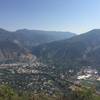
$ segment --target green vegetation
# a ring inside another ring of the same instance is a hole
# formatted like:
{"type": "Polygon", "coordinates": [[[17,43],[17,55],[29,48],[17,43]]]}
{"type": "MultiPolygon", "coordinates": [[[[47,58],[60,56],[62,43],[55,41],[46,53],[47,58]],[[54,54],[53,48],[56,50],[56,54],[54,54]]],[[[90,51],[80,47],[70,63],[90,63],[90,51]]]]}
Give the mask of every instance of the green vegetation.
{"type": "Polygon", "coordinates": [[[13,89],[6,85],[1,85],[0,88],[0,100],[100,100],[100,96],[98,95],[97,94],[94,89],[83,87],[81,87],[73,86],[73,91],[69,94],[71,95],[64,95],[58,94],[60,95],[54,95],[52,96],[41,93],[36,94],[23,91],[24,92],[18,92],[17,90],[17,92],[13,90],[13,89]]]}
{"type": "Polygon", "coordinates": [[[13,89],[6,85],[1,85],[0,88],[0,100],[59,100],[60,97],[58,96],[59,97],[54,96],[56,97],[45,95],[42,93],[35,94],[23,91],[24,92],[17,92],[13,90],[13,89]]]}

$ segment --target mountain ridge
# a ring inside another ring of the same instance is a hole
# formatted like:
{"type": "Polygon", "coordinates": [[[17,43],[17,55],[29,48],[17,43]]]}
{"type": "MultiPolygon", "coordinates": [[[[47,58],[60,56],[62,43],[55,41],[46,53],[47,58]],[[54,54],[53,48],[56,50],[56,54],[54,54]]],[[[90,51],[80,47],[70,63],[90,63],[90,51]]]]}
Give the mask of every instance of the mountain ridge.
{"type": "MultiPolygon", "coordinates": [[[[13,58],[14,61],[14,56],[16,60],[16,58],[20,59],[19,54],[22,55],[27,56],[27,53],[30,53],[32,55],[30,48],[32,48],[32,47],[40,44],[47,43],[52,41],[56,41],[57,37],[57,35],[54,36],[52,32],[46,31],[36,31],[38,30],[34,31],[34,30],[23,29],[15,31],[13,31],[11,32],[4,29],[0,28],[0,53],[1,57],[0,58],[1,60],[0,61],[3,60],[5,60],[7,57],[8,61],[10,58],[13,58]],[[49,34],[52,33],[52,35],[49,34]],[[23,53],[26,52],[25,54],[23,53]]],[[[72,33],[68,33],[68,37],[67,36],[64,32],[63,36],[64,34],[64,38],[68,38],[72,36],[74,36],[74,33],[70,34],[72,33]]],[[[59,32],[54,32],[54,34],[56,34],[59,32]]],[[[61,34],[60,32],[59,35],[61,34]]],[[[58,38],[61,39],[63,38],[58,38]]]]}
{"type": "Polygon", "coordinates": [[[1,36],[0,41],[4,41],[7,40],[12,41],[16,40],[23,44],[24,46],[29,47],[36,46],[37,45],[46,43],[59,40],[70,38],[70,37],[75,36],[75,33],[67,32],[52,31],[48,31],[34,30],[22,29],[10,32],[11,31],[7,31],[4,29],[0,29],[0,38],[1,36]],[[5,33],[7,34],[4,34],[5,33]]]}
{"type": "Polygon", "coordinates": [[[100,30],[94,29],[96,30],[92,30],[83,34],[76,36],[73,37],[68,39],[63,40],[50,43],[45,44],[38,46],[35,48],[33,46],[33,54],[36,54],[42,61],[42,58],[45,63],[47,63],[52,64],[56,66],[67,68],[73,68],[77,70],[78,69],[83,67],[81,66],[98,66],[100,65],[99,60],[100,56],[97,54],[100,52],[100,30]],[[98,50],[98,53],[97,52],[98,50]]]}

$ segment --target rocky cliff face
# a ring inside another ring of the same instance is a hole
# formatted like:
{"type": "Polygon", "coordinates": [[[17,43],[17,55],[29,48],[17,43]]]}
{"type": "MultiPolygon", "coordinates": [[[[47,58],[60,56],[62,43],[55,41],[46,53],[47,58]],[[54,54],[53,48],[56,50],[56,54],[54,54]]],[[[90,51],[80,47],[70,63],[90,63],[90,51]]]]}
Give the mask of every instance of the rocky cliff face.
{"type": "Polygon", "coordinates": [[[1,62],[4,61],[2,62],[11,61],[9,62],[14,61],[23,61],[31,58],[32,55],[31,55],[30,51],[24,48],[24,47],[17,44],[13,42],[7,41],[3,41],[1,42],[0,43],[0,60],[1,62]]]}

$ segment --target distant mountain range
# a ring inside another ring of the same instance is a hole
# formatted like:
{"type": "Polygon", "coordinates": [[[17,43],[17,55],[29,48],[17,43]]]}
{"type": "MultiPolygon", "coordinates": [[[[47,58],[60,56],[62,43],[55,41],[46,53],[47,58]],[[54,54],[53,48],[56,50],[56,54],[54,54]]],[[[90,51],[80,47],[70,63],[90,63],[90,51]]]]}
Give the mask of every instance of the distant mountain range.
{"type": "Polygon", "coordinates": [[[7,31],[3,29],[0,29],[0,41],[10,40],[8,41],[19,43],[25,46],[26,47],[30,47],[35,46],[46,43],[59,40],[66,39],[76,35],[76,34],[69,32],[63,32],[51,31],[47,31],[33,30],[24,29],[18,30],[14,32],[7,31]]]}
{"type": "Polygon", "coordinates": [[[99,70],[100,64],[100,29],[94,29],[96,30],[92,30],[86,33],[76,36],[72,37],[72,38],[59,41],[54,42],[41,45],[36,47],[31,50],[33,50],[33,54],[34,54],[44,62],[48,64],[50,64],[56,66],[57,68],[66,69],[75,69],[76,71],[81,68],[83,67],[81,66],[90,66],[97,67],[99,70]]]}
{"type": "Polygon", "coordinates": [[[8,60],[13,61],[11,60],[15,61],[19,60],[19,61],[23,59],[21,58],[23,58],[29,54],[33,54],[31,52],[31,48],[38,45],[51,42],[51,41],[55,41],[69,38],[73,36],[75,36],[75,34],[73,33],[68,32],[64,32],[48,31],[33,30],[21,29],[23,30],[18,30],[14,32],[12,32],[2,29],[0,29],[0,62],[10,61],[8,60]]]}
{"type": "Polygon", "coordinates": [[[77,70],[81,68],[83,67],[81,66],[93,66],[99,68],[98,66],[100,65],[100,29],[95,29],[80,35],[75,35],[74,33],[66,32],[59,32],[34,30],[28,30],[26,29],[18,30],[14,32],[7,31],[3,29],[0,29],[0,61],[10,60],[17,61],[18,59],[22,60],[22,58],[24,59],[28,57],[27,55],[35,55],[43,62],[50,65],[55,66],[60,69],[73,69],[77,70]]]}

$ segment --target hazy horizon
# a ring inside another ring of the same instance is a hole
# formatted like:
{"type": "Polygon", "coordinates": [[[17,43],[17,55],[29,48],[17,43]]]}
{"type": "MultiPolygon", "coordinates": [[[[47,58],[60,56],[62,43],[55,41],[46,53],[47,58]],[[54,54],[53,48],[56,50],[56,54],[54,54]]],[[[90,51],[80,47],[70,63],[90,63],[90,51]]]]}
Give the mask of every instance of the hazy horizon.
{"type": "Polygon", "coordinates": [[[77,35],[83,34],[93,30],[96,30],[94,29],[88,30],[85,32],[81,33],[77,33],[69,31],[64,31],[56,30],[52,30],[40,29],[31,29],[25,28],[19,29],[11,30],[4,28],[0,27],[0,29],[7,30],[5,31],[13,32],[21,30],[28,30],[39,31],[43,31],[56,32],[68,32],[73,33],[77,35]]]}

